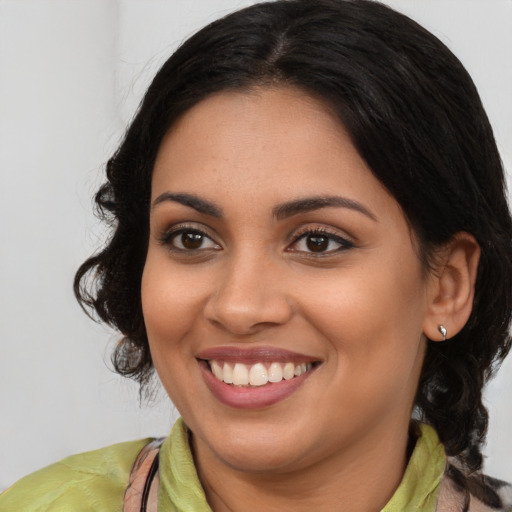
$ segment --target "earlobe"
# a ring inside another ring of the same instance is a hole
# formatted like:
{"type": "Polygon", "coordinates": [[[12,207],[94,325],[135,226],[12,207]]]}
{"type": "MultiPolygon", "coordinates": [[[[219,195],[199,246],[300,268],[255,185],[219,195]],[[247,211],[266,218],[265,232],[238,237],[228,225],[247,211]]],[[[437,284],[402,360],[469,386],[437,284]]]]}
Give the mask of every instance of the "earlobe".
{"type": "Polygon", "coordinates": [[[423,328],[424,334],[433,341],[444,341],[456,335],[464,326],[469,318],[472,310],[477,273],[480,254],[480,248],[476,240],[471,234],[464,232],[459,232],[439,251],[438,264],[432,274],[428,309],[423,328]]]}

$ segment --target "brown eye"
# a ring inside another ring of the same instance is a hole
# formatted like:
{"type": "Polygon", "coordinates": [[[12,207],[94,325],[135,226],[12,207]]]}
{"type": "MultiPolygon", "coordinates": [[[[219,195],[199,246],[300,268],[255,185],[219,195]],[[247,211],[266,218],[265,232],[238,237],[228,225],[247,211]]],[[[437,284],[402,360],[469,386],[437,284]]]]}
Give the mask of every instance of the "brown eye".
{"type": "Polygon", "coordinates": [[[199,249],[202,245],[205,237],[201,233],[185,232],[181,234],[181,245],[186,249],[192,250],[199,249]]]}
{"type": "Polygon", "coordinates": [[[289,249],[294,252],[302,252],[312,254],[326,255],[336,253],[345,250],[353,248],[354,244],[348,240],[336,234],[319,230],[313,230],[298,237],[289,249]]]}
{"type": "Polygon", "coordinates": [[[183,252],[191,252],[207,250],[219,250],[221,247],[205,233],[199,230],[188,228],[181,228],[166,234],[161,238],[161,243],[167,246],[171,249],[183,252]]]}
{"type": "Polygon", "coordinates": [[[311,235],[306,238],[306,245],[308,249],[312,252],[322,252],[326,251],[329,247],[329,243],[330,241],[328,237],[324,236],[311,235]]]}

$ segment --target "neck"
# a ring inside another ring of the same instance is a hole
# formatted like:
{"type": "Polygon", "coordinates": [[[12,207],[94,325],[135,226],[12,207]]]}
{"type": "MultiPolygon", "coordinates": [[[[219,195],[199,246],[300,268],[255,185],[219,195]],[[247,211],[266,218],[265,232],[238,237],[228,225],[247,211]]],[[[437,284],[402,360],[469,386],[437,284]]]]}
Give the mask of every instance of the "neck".
{"type": "Polygon", "coordinates": [[[286,470],[262,472],[250,472],[231,467],[221,461],[205,446],[193,438],[193,443],[198,473],[213,512],[249,512],[263,510],[271,511],[293,510],[297,512],[315,510],[357,510],[361,512],[374,512],[383,508],[390,499],[399,485],[406,467],[407,458],[408,428],[406,425],[397,436],[396,430],[383,437],[381,431],[376,435],[318,462],[286,470]]]}

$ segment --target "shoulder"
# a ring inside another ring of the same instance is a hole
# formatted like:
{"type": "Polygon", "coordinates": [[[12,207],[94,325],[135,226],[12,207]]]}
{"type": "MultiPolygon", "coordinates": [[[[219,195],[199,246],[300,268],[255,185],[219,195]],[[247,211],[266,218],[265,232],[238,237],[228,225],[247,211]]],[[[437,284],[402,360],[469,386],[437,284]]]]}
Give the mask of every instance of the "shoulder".
{"type": "Polygon", "coordinates": [[[512,485],[506,482],[481,474],[475,474],[467,478],[462,486],[456,472],[451,471],[449,465],[443,478],[438,503],[437,511],[441,512],[455,510],[464,510],[464,504],[469,497],[469,507],[468,512],[512,512],[512,485]]]}
{"type": "Polygon", "coordinates": [[[26,512],[76,512],[93,510],[99,512],[117,510],[121,510],[123,497],[134,461],[140,451],[152,439],[144,439],[136,441],[115,444],[102,449],[71,456],[27,476],[16,483],[0,496],[0,512],[19,510],[26,512]]]}
{"type": "Polygon", "coordinates": [[[471,504],[476,512],[480,510],[488,510],[482,508],[481,504],[487,506],[489,510],[494,511],[512,512],[512,485],[506,482],[485,475],[481,475],[477,478],[478,484],[472,486],[470,480],[471,504]]]}

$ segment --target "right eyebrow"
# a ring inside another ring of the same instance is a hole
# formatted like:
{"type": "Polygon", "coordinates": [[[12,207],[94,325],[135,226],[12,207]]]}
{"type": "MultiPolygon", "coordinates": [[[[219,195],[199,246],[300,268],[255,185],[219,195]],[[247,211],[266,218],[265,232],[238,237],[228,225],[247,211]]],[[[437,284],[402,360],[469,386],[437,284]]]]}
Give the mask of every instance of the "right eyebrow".
{"type": "Polygon", "coordinates": [[[281,220],[296,215],[325,208],[334,207],[348,208],[363,214],[374,221],[377,221],[377,218],[369,209],[359,202],[349,198],[338,196],[314,196],[302,198],[281,204],[277,206],[273,209],[273,214],[276,219],[281,220]]]}
{"type": "Polygon", "coordinates": [[[167,202],[165,201],[175,202],[194,209],[203,214],[219,219],[223,217],[223,213],[221,208],[215,204],[199,197],[193,194],[183,193],[177,193],[165,192],[157,197],[152,204],[152,209],[162,203],[167,202]]]}

